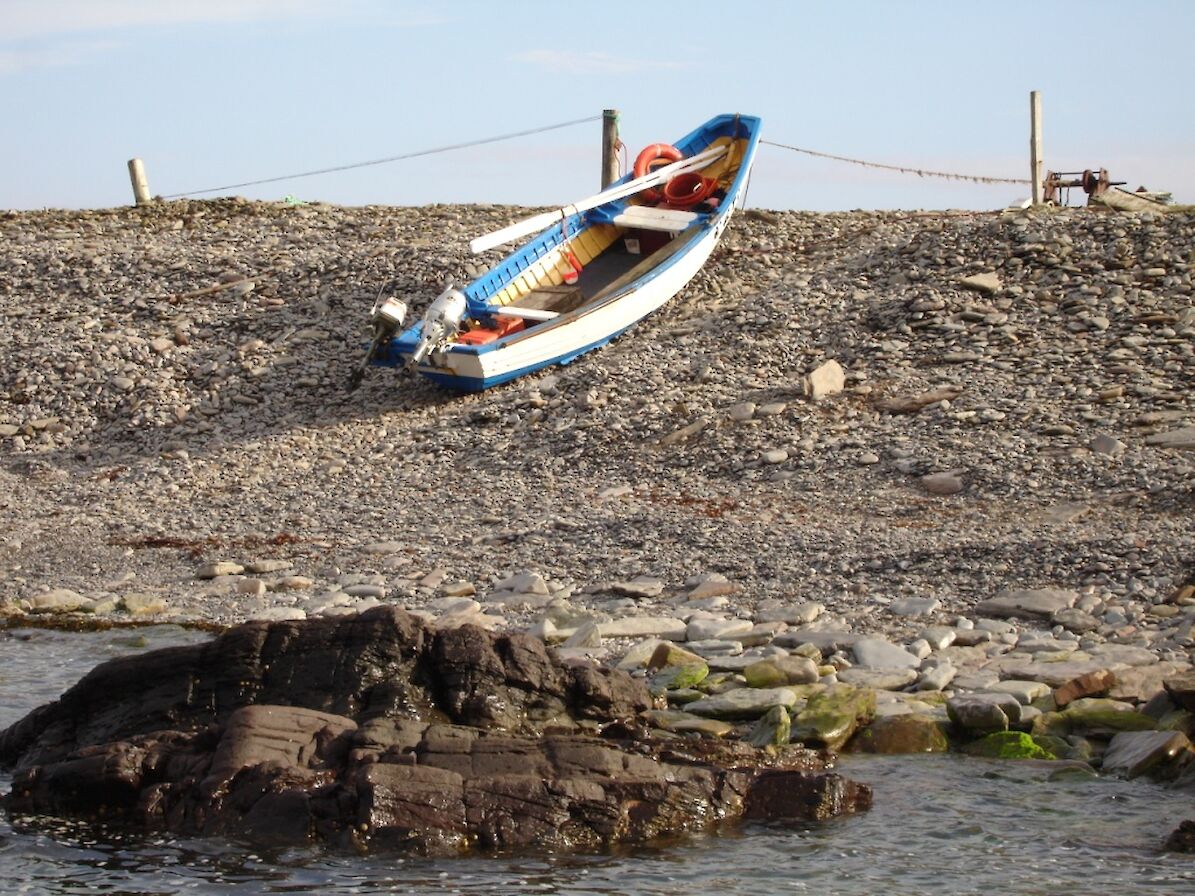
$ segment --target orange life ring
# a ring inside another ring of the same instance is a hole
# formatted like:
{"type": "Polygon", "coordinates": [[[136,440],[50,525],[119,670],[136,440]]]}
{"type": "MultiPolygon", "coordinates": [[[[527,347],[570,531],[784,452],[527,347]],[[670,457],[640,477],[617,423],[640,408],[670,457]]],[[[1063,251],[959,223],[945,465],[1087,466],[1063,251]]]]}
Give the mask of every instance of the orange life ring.
{"type": "MultiPolygon", "coordinates": [[[[666,165],[684,158],[683,153],[670,144],[656,143],[648,146],[640,152],[636,159],[633,170],[634,178],[640,178],[647,174],[662,160],[666,165]]],[[[643,199],[649,203],[659,202],[663,195],[653,188],[642,192],[643,199]]]]}

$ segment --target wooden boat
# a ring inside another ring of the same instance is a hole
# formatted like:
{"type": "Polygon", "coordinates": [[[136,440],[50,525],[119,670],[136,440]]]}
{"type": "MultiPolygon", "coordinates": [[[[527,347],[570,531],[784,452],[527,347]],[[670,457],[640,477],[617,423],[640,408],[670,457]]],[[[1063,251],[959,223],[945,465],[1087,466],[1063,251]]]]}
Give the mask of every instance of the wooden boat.
{"type": "Polygon", "coordinates": [[[374,340],[363,365],[404,366],[452,389],[479,391],[551,365],[565,364],[613,339],[677,294],[701,268],[715,247],[734,210],[742,205],[761,127],[758,117],[720,114],[671,145],[654,144],[638,155],[635,171],[598,194],[554,212],[545,213],[474,240],[470,245],[476,253],[542,229],[535,237],[464,288],[451,287],[432,302],[420,321],[402,331],[407,306],[396,297],[380,298],[373,308],[374,340]]]}

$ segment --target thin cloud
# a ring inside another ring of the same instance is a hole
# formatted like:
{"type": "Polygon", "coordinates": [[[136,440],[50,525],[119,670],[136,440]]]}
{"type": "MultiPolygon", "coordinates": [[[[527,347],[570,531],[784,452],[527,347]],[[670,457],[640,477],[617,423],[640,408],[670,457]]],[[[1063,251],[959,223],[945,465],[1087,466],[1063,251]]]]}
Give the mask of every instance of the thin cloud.
{"type": "Polygon", "coordinates": [[[16,50],[0,48],[0,75],[35,68],[70,66],[84,64],[101,55],[121,48],[124,44],[112,41],[101,41],[97,42],[67,42],[48,47],[36,49],[20,49],[16,50]]]}
{"type": "Polygon", "coordinates": [[[7,42],[43,38],[52,38],[74,33],[111,31],[116,29],[211,24],[239,24],[252,22],[315,19],[343,21],[367,21],[378,26],[406,28],[443,24],[450,20],[438,12],[415,4],[378,3],[373,0],[196,0],[18,0],[0,0],[0,40],[7,42]]]}
{"type": "Polygon", "coordinates": [[[582,74],[626,74],[651,71],[680,70],[690,67],[688,63],[668,61],[636,59],[615,56],[601,52],[582,52],[546,49],[538,49],[524,52],[511,57],[513,61],[535,65],[555,73],[582,74]]]}
{"type": "Polygon", "coordinates": [[[42,0],[6,0],[0,7],[0,32],[6,41],[53,37],[73,33],[107,31],[126,28],[213,23],[232,23],[316,16],[329,13],[344,5],[333,0],[205,0],[201,4],[188,0],[59,0],[50,4],[42,0]]]}

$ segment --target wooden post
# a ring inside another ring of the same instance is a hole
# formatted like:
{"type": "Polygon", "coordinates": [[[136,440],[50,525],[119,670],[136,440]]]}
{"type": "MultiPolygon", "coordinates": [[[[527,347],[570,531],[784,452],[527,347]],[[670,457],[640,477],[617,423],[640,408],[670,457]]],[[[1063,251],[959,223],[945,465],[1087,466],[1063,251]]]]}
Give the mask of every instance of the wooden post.
{"type": "Polygon", "coordinates": [[[149,189],[142,159],[133,158],[128,161],[128,169],[136,205],[139,206],[151,203],[152,199],[149,189]]]}
{"type": "Polygon", "coordinates": [[[603,111],[602,128],[602,155],[601,188],[604,189],[619,178],[618,149],[619,143],[618,120],[618,111],[613,109],[607,109],[603,111]]]}
{"type": "Polygon", "coordinates": [[[1036,206],[1043,204],[1043,181],[1044,177],[1042,151],[1042,115],[1041,96],[1039,91],[1031,91],[1031,166],[1032,204],[1036,206]]]}

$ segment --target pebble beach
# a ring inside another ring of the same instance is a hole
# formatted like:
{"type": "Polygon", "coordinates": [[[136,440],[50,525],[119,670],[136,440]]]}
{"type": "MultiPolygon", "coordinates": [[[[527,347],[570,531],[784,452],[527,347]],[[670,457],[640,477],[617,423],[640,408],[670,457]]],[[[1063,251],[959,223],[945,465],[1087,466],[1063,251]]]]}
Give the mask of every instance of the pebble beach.
{"type": "Polygon", "coordinates": [[[1195,217],[1064,209],[998,212],[746,212],[735,218],[710,263],[669,305],[602,350],[478,395],[456,395],[388,369],[371,369],[356,392],[346,386],[369,341],[369,307],[388,281],[420,308],[450,280],[468,281],[499,255],[470,257],[467,240],[527,211],[498,206],[343,207],[222,200],[93,211],[0,212],[0,603],[11,625],[174,622],[209,626],[345,614],[393,603],[436,624],[534,632],[575,660],[587,658],[650,675],[663,704],[652,721],[663,729],[775,742],[816,722],[807,704],[842,684],[872,696],[871,717],[918,716],[977,734],[1017,729],[1057,739],[1055,755],[1087,760],[1107,750],[1109,711],[1152,719],[1154,740],[1190,725],[1162,719],[1188,706],[1195,635],[1195,217]]]}

